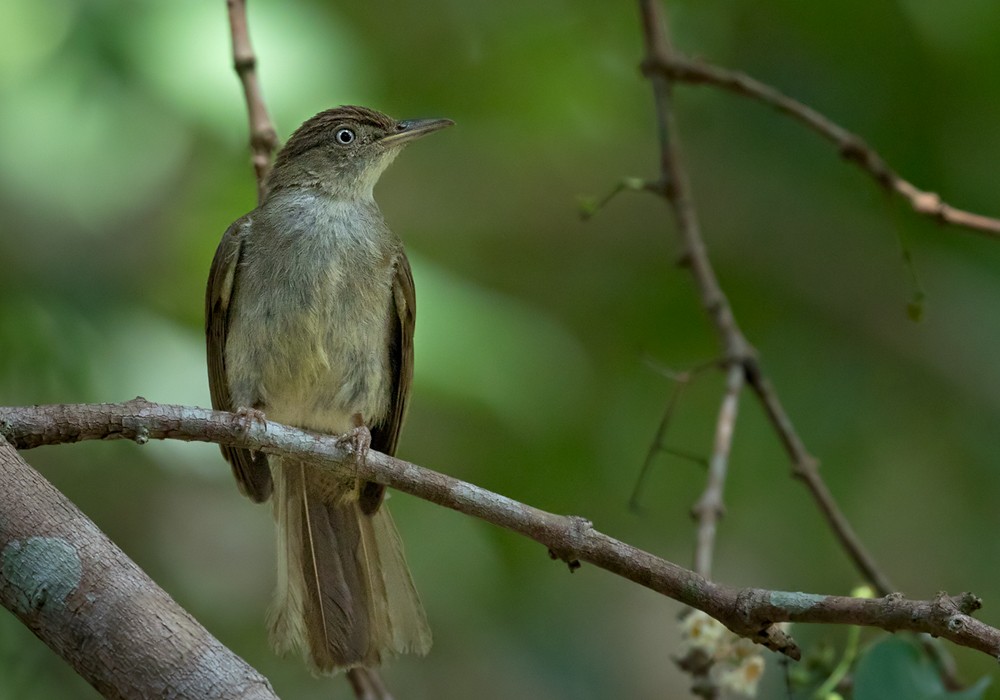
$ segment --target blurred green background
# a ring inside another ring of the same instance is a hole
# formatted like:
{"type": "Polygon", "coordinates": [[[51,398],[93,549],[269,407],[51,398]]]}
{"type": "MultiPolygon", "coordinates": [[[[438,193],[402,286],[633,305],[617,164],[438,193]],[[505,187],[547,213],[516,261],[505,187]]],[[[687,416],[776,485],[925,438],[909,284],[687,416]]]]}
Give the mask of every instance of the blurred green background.
{"type": "MultiPolygon", "coordinates": [[[[603,194],[624,176],[655,176],[657,157],[650,94],[636,67],[642,53],[637,11],[632,2],[344,2],[252,0],[249,18],[265,95],[281,137],[326,106],[358,102],[403,117],[448,116],[459,125],[409,149],[385,176],[376,193],[388,220],[409,246],[418,295],[416,380],[400,456],[548,510],[587,516],[600,529],[679,563],[690,564],[694,531],[687,512],[704,485],[700,466],[661,455],[634,515],[626,503],[672,385],[648,361],[681,369],[712,359],[717,347],[686,273],[675,266],[678,249],[667,208],[652,195],[622,194],[587,224],[578,219],[578,196],[603,194]]],[[[915,598],[970,589],[985,599],[984,621],[1000,625],[1000,443],[1000,242],[935,225],[908,212],[811,134],[760,106],[707,88],[677,88],[678,120],[707,242],[733,305],[806,442],[859,534],[902,592],[915,598]],[[900,239],[911,250],[926,299],[922,323],[909,321],[905,308],[918,290],[901,258],[900,239]]],[[[229,223],[255,205],[244,104],[232,66],[223,0],[6,0],[0,13],[0,403],[150,400],[208,406],[202,327],[204,281],[218,239],[229,223]]],[[[748,72],[801,99],[867,139],[905,176],[958,206],[996,216],[1000,136],[1000,4],[988,0],[806,3],[797,0],[669,2],[675,40],[686,51],[748,72]]],[[[434,629],[436,646],[427,659],[400,658],[384,674],[399,698],[683,698],[688,680],[669,661],[678,648],[677,604],[590,566],[571,575],[538,544],[398,493],[391,504],[434,629]]],[[[278,659],[268,649],[263,622],[275,574],[269,511],[240,497],[215,447],[164,441],[156,444],[93,443],[36,450],[25,455],[207,628],[268,677],[282,698],[350,697],[345,681],[312,679],[297,658],[278,659]]],[[[725,583],[844,594],[860,581],[790,469],[757,404],[747,396],[741,405],[714,574],[725,583]]],[[[84,698],[97,696],[10,615],[0,612],[0,698],[84,698]]],[[[723,378],[708,374],[687,392],[669,436],[672,447],[707,454],[723,378]]],[[[841,642],[841,628],[798,628],[801,643],[841,642]]],[[[967,678],[995,671],[984,655],[958,651],[967,678]]],[[[781,671],[770,663],[763,696],[781,696],[781,671]]]]}

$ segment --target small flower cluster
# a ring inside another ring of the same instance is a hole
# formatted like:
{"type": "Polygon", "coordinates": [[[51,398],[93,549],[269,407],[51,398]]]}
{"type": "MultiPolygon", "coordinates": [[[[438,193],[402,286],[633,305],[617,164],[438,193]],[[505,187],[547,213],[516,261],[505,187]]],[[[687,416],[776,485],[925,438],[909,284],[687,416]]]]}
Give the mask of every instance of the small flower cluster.
{"type": "Polygon", "coordinates": [[[701,611],[692,611],[681,620],[682,648],[686,654],[700,653],[712,661],[709,676],[716,686],[722,690],[748,697],[754,697],[766,664],[760,647],[749,640],[735,635],[718,621],[701,611]]]}

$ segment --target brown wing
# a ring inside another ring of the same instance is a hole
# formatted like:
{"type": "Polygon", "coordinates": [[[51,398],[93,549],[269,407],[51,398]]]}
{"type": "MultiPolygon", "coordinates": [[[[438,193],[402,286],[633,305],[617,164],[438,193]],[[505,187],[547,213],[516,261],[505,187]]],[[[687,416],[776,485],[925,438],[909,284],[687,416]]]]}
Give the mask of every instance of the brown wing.
{"type": "MultiPolygon", "coordinates": [[[[371,428],[371,448],[390,455],[394,455],[407,408],[413,373],[415,314],[415,292],[411,269],[405,254],[401,254],[396,264],[393,285],[393,299],[390,312],[393,323],[390,335],[390,361],[393,380],[389,412],[379,424],[371,428]]],[[[363,512],[373,513],[377,510],[384,496],[385,486],[368,481],[362,488],[360,501],[363,512]]]]}
{"type": "MultiPolygon", "coordinates": [[[[212,406],[217,410],[232,411],[239,408],[232,405],[225,366],[225,349],[229,323],[230,302],[238,282],[239,261],[242,251],[242,241],[251,222],[247,215],[232,224],[223,236],[212,263],[206,293],[206,327],[208,372],[212,406]]],[[[243,449],[220,446],[224,456],[231,466],[241,492],[255,502],[262,502],[268,499],[272,491],[272,482],[266,455],[243,449]]]]}

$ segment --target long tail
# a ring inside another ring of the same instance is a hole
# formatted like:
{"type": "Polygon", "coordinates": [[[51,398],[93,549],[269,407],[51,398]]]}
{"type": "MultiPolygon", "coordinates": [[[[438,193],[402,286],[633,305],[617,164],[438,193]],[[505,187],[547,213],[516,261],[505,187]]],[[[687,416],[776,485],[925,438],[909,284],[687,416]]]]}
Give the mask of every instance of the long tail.
{"type": "Polygon", "coordinates": [[[364,515],[358,504],[358,488],[295,461],[272,459],[274,517],[277,525],[278,583],[269,618],[271,643],[279,654],[298,647],[315,672],[326,673],[359,666],[374,667],[387,657],[402,653],[426,654],[431,645],[431,632],[406,564],[400,539],[385,503],[374,515],[364,515]]]}

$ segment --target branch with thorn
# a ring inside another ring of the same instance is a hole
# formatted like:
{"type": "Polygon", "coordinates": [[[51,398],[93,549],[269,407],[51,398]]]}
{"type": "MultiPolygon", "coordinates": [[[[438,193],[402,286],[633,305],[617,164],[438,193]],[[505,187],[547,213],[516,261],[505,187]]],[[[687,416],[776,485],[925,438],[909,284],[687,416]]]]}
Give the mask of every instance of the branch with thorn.
{"type": "MultiPolygon", "coordinates": [[[[638,0],[646,52],[640,68],[652,87],[659,143],[659,178],[653,182],[629,178],[585,211],[590,216],[623,190],[645,190],[659,193],[671,207],[682,246],[680,261],[693,277],[704,309],[717,333],[726,371],[726,389],[721,403],[705,490],[692,510],[697,522],[695,570],[707,577],[710,572],[717,522],[724,510],[723,491],[739,396],[747,384],[758,398],[791,461],[793,476],[803,481],[839,542],[867,581],[883,596],[889,595],[893,586],[858,538],[819,473],[817,459],[809,453],[760,364],[757,354],[742,332],[716,276],[702,236],[687,174],[682,164],[672,103],[673,83],[708,84],[761,101],[798,120],[836,145],[841,155],[867,172],[886,190],[907,199],[914,212],[989,236],[1000,236],[1000,220],[963,211],[944,203],[936,194],[920,190],[891,169],[881,157],[861,139],[810,108],[746,75],[687,59],[673,48],[659,0],[638,0]]],[[[952,659],[931,639],[925,638],[924,643],[949,686],[957,686],[952,659]]],[[[647,473],[653,452],[664,443],[667,426],[680,390],[673,392],[642,473],[647,473]]]]}
{"type": "Polygon", "coordinates": [[[673,53],[661,7],[656,0],[639,0],[646,53],[642,67],[652,86],[660,144],[659,154],[660,172],[657,190],[670,206],[682,245],[681,262],[692,275],[704,310],[716,331],[727,375],[727,388],[719,414],[710,472],[710,484],[700,502],[698,547],[701,569],[708,570],[715,521],[721,511],[722,491],[737,400],[745,383],[752,389],[762,404],[792,463],[794,475],[804,481],[837,538],[864,577],[884,596],[894,589],[862,544],[825,485],[818,471],[818,461],[806,450],[776,392],[760,365],[756,352],[743,333],[717,277],[704,242],[686,171],[683,167],[673,110],[671,77],[662,71],[649,69],[669,62],[673,53]]]}

